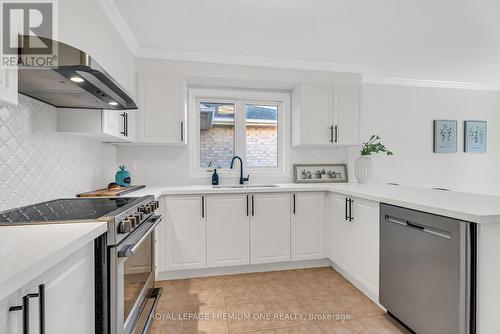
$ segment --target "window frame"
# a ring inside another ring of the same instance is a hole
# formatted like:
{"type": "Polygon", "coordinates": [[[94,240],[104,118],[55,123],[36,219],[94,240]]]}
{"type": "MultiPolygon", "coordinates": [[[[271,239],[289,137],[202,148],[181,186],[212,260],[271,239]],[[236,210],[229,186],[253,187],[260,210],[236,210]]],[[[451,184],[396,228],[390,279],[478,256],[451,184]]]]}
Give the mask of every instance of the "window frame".
{"type": "MultiPolygon", "coordinates": [[[[288,156],[290,144],[290,140],[288,132],[290,128],[290,94],[285,92],[244,90],[226,89],[196,88],[190,88],[188,91],[188,120],[190,125],[188,130],[189,148],[189,168],[191,177],[205,177],[212,174],[212,172],[200,167],[200,129],[199,106],[200,102],[228,103],[235,104],[234,129],[235,136],[234,140],[235,148],[235,154],[241,157],[244,162],[244,172],[252,175],[266,177],[285,177],[290,175],[288,164],[288,156]],[[246,126],[245,105],[278,105],[278,119],[277,126],[278,136],[277,151],[278,167],[248,167],[246,161],[246,126]]],[[[239,168],[234,170],[226,169],[217,170],[223,176],[239,176],[239,168]]]]}

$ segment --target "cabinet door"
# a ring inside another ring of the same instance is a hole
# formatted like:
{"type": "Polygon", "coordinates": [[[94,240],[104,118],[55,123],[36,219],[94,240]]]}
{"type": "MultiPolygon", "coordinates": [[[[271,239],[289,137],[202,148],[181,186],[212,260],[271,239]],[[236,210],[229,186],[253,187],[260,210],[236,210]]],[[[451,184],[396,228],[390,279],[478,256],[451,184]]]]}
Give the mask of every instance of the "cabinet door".
{"type": "Polygon", "coordinates": [[[186,84],[184,78],[153,74],[142,74],[139,78],[139,97],[140,111],[138,114],[138,142],[143,143],[172,144],[182,145],[186,143],[186,84]]]}
{"type": "Polygon", "coordinates": [[[336,84],[334,87],[334,122],[337,127],[337,143],[342,144],[360,144],[360,117],[361,95],[361,87],[356,85],[346,85],[336,84]]]}
{"type": "Polygon", "coordinates": [[[206,203],[207,241],[207,267],[213,267],[249,264],[249,209],[247,199],[247,195],[236,194],[234,195],[222,195],[206,196],[206,203]]]}
{"type": "Polygon", "coordinates": [[[252,194],[252,202],[250,228],[250,236],[251,244],[250,248],[252,264],[276,262],[290,261],[290,194],[263,194],[252,194]]]}
{"type": "Polygon", "coordinates": [[[14,105],[18,105],[18,82],[17,69],[10,69],[4,70],[0,69],[0,101],[6,102],[14,105]]]}
{"type": "Polygon", "coordinates": [[[315,193],[297,193],[292,195],[292,217],[291,222],[292,244],[292,260],[306,260],[324,258],[324,209],[325,197],[324,193],[313,192],[315,193]]]}
{"type": "Polygon", "coordinates": [[[378,297],[379,285],[379,204],[377,203],[355,198],[353,198],[352,214],[353,220],[352,225],[353,245],[355,245],[355,251],[352,252],[353,272],[355,278],[378,297]]]}
{"type": "Polygon", "coordinates": [[[124,136],[125,130],[125,111],[107,110],[102,110],[102,130],[103,134],[109,135],[118,138],[122,138],[126,136],[124,136]]]}
{"type": "MultiPolygon", "coordinates": [[[[43,284],[45,288],[45,333],[56,334],[86,334],[94,332],[95,313],[94,298],[94,260],[93,243],[90,243],[83,248],[71,255],[44,274],[37,278],[22,289],[24,294],[39,292],[39,285],[43,284]]],[[[40,325],[39,306],[40,298],[31,298],[30,303],[29,317],[30,327],[30,334],[38,334],[40,325]]]]}
{"type": "Polygon", "coordinates": [[[166,270],[172,270],[203,268],[206,266],[206,237],[205,220],[202,210],[202,197],[197,195],[193,196],[165,197],[165,201],[166,251],[166,270]]]}
{"type": "Polygon", "coordinates": [[[332,145],[331,138],[330,127],[333,123],[332,116],[332,106],[333,96],[332,85],[327,83],[302,83],[294,92],[292,97],[293,109],[292,132],[293,145],[332,145]]]}
{"type": "Polygon", "coordinates": [[[14,293],[0,302],[0,333],[17,334],[22,334],[22,310],[13,311],[9,311],[10,307],[22,305],[22,297],[21,290],[19,290],[14,293]]]}
{"type": "Polygon", "coordinates": [[[137,111],[128,111],[126,112],[127,116],[127,123],[126,121],[127,129],[127,134],[126,138],[128,142],[136,143],[138,139],[138,128],[137,130],[138,115],[137,111]]]}
{"type": "Polygon", "coordinates": [[[353,247],[357,247],[352,244],[352,232],[351,223],[346,218],[346,197],[339,194],[330,194],[328,201],[330,215],[328,223],[330,226],[330,252],[329,259],[350,274],[352,265],[351,254],[353,247]]]}

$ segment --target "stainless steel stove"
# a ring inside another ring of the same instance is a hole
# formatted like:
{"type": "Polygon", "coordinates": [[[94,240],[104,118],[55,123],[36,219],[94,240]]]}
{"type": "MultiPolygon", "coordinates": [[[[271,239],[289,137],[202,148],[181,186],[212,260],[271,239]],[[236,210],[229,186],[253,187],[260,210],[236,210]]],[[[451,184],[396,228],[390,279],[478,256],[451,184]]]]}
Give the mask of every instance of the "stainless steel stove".
{"type": "Polygon", "coordinates": [[[95,241],[96,325],[96,334],[118,334],[143,333],[150,326],[149,316],[155,308],[162,289],[154,289],[155,264],[154,247],[155,239],[154,230],[164,217],[155,213],[159,206],[152,195],[142,197],[106,198],[82,198],[60,199],[0,212],[0,225],[14,225],[78,223],[101,221],[107,223],[107,233],[95,241]]]}

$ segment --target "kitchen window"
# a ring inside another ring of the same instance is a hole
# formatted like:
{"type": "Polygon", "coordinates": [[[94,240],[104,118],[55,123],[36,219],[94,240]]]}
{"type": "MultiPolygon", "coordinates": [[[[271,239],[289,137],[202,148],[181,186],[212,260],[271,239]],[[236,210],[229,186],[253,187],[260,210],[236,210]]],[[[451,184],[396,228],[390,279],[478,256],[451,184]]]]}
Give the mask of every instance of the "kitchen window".
{"type": "Polygon", "coordinates": [[[193,134],[191,149],[192,171],[199,174],[206,174],[212,168],[217,168],[223,173],[233,173],[229,168],[232,157],[236,155],[240,156],[244,162],[244,168],[250,173],[284,173],[285,147],[284,143],[285,121],[285,109],[289,103],[289,95],[265,92],[218,91],[193,89],[190,93],[190,117],[193,121],[191,129],[193,134]]]}

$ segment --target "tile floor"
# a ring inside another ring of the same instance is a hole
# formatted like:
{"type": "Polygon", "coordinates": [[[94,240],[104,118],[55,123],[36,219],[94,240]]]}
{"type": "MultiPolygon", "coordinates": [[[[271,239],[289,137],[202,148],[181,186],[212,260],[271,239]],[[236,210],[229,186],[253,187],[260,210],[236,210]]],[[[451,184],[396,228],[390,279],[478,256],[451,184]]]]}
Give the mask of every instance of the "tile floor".
{"type": "Polygon", "coordinates": [[[333,269],[325,267],[319,268],[188,279],[184,280],[158,281],[156,285],[164,288],[150,332],[152,334],[186,334],[190,333],[217,334],[249,333],[254,334],[378,334],[410,333],[386,315],[384,311],[371,301],[333,269]]]}

